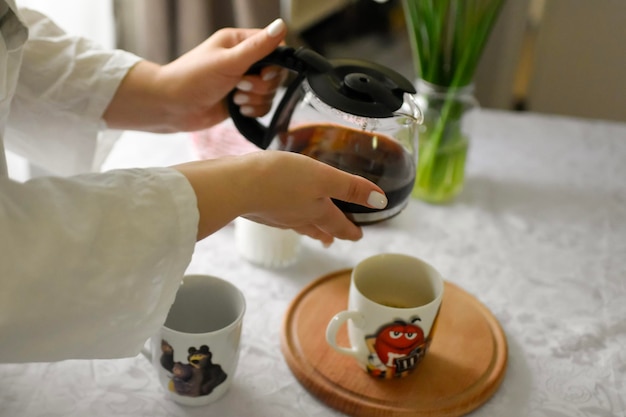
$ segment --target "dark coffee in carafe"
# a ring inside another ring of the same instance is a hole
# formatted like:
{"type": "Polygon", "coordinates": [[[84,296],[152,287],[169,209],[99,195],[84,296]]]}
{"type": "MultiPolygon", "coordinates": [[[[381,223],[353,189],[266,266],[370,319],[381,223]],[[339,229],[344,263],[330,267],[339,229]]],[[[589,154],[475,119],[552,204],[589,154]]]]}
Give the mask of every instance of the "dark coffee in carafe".
{"type": "Polygon", "coordinates": [[[376,184],[384,191],[388,199],[388,205],[384,210],[378,210],[354,204],[336,200],[335,204],[354,222],[361,225],[373,223],[386,219],[400,212],[409,199],[415,177],[415,166],[413,156],[398,142],[382,135],[333,124],[307,124],[295,127],[286,132],[279,134],[278,141],[279,149],[303,154],[347,172],[364,177],[376,184]]]}

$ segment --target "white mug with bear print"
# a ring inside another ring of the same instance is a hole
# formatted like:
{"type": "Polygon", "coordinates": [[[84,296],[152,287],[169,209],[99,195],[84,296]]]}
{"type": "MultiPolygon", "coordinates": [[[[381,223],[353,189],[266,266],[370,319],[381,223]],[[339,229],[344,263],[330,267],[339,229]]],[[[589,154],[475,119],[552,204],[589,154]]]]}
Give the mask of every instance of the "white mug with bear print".
{"type": "Polygon", "coordinates": [[[151,361],[158,374],[160,382],[169,397],[177,403],[195,406],[208,404],[220,398],[228,389],[233,380],[239,356],[240,339],[243,318],[245,311],[245,300],[241,291],[232,284],[219,278],[205,275],[186,275],[183,280],[166,320],[159,332],[150,339],[150,351],[144,353],[151,361]]]}

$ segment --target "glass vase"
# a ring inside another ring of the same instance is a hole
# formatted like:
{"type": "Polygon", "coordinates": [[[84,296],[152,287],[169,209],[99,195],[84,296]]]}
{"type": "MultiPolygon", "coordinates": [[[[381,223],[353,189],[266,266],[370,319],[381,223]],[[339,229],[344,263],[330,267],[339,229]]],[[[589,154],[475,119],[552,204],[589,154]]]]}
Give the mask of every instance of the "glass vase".
{"type": "Polygon", "coordinates": [[[420,127],[418,160],[416,168],[416,179],[412,194],[416,198],[430,203],[441,204],[450,202],[462,191],[465,181],[465,171],[466,161],[470,139],[469,132],[473,117],[479,108],[479,104],[475,97],[473,84],[458,88],[438,86],[420,79],[417,82],[417,101],[424,116],[424,122],[420,127]]]}

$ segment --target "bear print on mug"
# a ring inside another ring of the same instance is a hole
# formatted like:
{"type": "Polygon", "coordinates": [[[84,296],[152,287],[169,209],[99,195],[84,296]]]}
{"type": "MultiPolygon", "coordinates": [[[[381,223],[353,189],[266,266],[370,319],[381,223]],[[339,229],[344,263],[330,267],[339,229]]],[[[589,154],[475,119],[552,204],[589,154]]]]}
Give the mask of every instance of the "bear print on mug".
{"type": "Polygon", "coordinates": [[[170,344],[165,340],[161,340],[161,346],[162,354],[160,360],[161,366],[172,374],[168,388],[171,391],[183,396],[196,397],[210,394],[216,387],[226,380],[227,375],[219,364],[212,363],[212,353],[207,345],[203,345],[198,349],[191,347],[188,350],[187,364],[179,362],[174,362],[174,350],[170,344]]]}

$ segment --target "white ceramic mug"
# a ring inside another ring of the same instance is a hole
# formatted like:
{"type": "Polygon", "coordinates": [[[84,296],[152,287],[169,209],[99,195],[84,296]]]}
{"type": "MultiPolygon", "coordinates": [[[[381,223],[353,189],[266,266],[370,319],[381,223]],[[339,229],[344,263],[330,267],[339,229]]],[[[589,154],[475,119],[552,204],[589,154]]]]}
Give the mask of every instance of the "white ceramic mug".
{"type": "Polygon", "coordinates": [[[337,313],[329,322],[326,333],[326,340],[335,351],[353,357],[366,372],[373,376],[381,378],[403,377],[413,371],[425,355],[434,333],[435,324],[443,296],[444,284],[443,278],[432,266],[417,258],[401,254],[380,254],[368,258],[358,263],[352,272],[348,300],[348,310],[337,313]],[[337,345],[336,338],[338,330],[346,321],[350,346],[346,347],[337,345]]]}
{"type": "Polygon", "coordinates": [[[300,251],[301,243],[301,235],[290,229],[282,229],[257,223],[242,217],[238,217],[235,221],[235,236],[236,246],[241,256],[252,263],[266,267],[278,268],[290,266],[297,260],[300,251]]]}
{"type": "Polygon", "coordinates": [[[241,291],[232,284],[219,278],[205,275],[189,275],[184,278],[165,322],[159,332],[150,339],[150,352],[143,352],[151,361],[158,374],[160,382],[169,397],[180,404],[189,405],[206,405],[218,399],[228,390],[233,380],[239,356],[240,340],[243,317],[245,312],[245,300],[241,291]]]}

